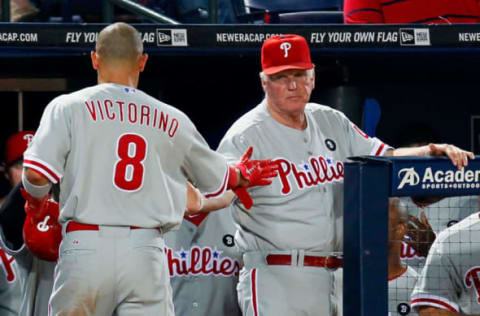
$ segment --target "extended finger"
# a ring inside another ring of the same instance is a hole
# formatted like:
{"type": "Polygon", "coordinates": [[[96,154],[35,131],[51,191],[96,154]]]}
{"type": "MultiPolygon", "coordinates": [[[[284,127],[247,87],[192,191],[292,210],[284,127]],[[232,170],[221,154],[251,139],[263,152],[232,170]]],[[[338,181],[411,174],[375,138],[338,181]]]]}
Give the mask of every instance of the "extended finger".
{"type": "Polygon", "coordinates": [[[419,227],[423,225],[422,224],[420,220],[416,217],[411,215],[409,215],[409,221],[414,223],[415,225],[419,227]]]}
{"type": "Polygon", "coordinates": [[[241,159],[241,163],[243,163],[247,162],[250,158],[252,154],[253,150],[253,148],[251,145],[244,154],[241,159]]]}

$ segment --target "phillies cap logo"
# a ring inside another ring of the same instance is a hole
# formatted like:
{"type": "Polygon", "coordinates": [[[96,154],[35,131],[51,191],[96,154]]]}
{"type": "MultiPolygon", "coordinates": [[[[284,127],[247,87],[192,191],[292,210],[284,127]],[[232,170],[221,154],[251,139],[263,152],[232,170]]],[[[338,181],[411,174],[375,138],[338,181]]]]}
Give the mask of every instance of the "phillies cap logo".
{"type": "Polygon", "coordinates": [[[288,56],[288,52],[291,48],[292,44],[288,42],[284,42],[280,44],[280,49],[284,50],[284,58],[287,58],[288,56]]]}
{"type": "Polygon", "coordinates": [[[27,146],[30,146],[31,143],[34,135],[32,134],[25,134],[23,137],[23,139],[27,141],[27,146]]]}

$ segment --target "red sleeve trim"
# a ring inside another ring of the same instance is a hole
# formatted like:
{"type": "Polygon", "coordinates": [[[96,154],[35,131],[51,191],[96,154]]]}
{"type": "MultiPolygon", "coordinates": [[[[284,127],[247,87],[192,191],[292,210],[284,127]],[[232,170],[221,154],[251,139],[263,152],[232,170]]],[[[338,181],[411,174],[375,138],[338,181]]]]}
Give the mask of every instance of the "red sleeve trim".
{"type": "Polygon", "coordinates": [[[216,197],[222,195],[226,188],[229,176],[229,167],[227,166],[225,175],[223,180],[223,184],[221,186],[219,190],[213,193],[206,194],[205,196],[207,199],[216,197]]]}
{"type": "Polygon", "coordinates": [[[378,149],[375,154],[375,156],[379,156],[382,152],[384,147],[385,147],[385,145],[383,142],[378,149]]]}
{"type": "Polygon", "coordinates": [[[423,303],[427,303],[439,305],[453,312],[457,312],[457,310],[455,308],[448,304],[442,301],[434,299],[428,298],[419,298],[411,301],[411,305],[429,305],[427,304],[421,304],[423,303]]]}
{"type": "Polygon", "coordinates": [[[56,183],[60,181],[60,177],[54,172],[44,165],[38,162],[30,160],[24,160],[24,166],[29,167],[30,164],[32,168],[32,170],[35,170],[40,173],[48,179],[54,183],[56,183]]]}

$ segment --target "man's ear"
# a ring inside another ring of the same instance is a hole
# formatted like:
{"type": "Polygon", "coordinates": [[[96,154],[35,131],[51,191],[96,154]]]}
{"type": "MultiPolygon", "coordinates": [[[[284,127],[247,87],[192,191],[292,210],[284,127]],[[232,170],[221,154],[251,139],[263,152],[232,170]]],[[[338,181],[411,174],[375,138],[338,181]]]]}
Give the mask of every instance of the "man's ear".
{"type": "Polygon", "coordinates": [[[139,61],[139,71],[142,72],[145,68],[148,58],[148,54],[145,53],[141,55],[139,61]]]}
{"type": "Polygon", "coordinates": [[[95,51],[91,51],[91,56],[92,66],[94,70],[98,70],[98,63],[99,65],[98,57],[95,51]]]}

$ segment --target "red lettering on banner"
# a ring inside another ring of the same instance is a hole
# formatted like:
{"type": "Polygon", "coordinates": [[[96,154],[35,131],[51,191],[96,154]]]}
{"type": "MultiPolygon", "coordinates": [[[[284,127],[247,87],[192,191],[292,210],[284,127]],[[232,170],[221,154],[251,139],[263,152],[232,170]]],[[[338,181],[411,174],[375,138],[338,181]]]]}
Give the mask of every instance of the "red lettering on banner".
{"type": "Polygon", "coordinates": [[[165,253],[166,253],[169,266],[170,276],[201,275],[237,276],[239,276],[240,262],[236,259],[231,258],[227,256],[221,256],[222,251],[219,251],[215,248],[194,246],[189,250],[182,250],[174,252],[171,248],[165,248],[165,253]]]}
{"type": "Polygon", "coordinates": [[[477,303],[480,303],[480,281],[479,277],[480,269],[479,265],[471,268],[466,272],[464,281],[467,288],[471,288],[472,286],[475,288],[477,296],[477,303]]]}
{"type": "Polygon", "coordinates": [[[279,171],[278,169],[279,176],[282,186],[281,193],[284,195],[290,194],[292,190],[291,180],[293,179],[299,189],[303,189],[315,186],[317,186],[326,182],[339,182],[343,181],[344,173],[344,167],[342,161],[333,161],[332,159],[321,156],[316,157],[310,157],[307,162],[301,166],[282,158],[275,159],[274,162],[279,165],[279,171]],[[289,177],[291,173],[294,177],[289,177]]]}
{"type": "Polygon", "coordinates": [[[2,264],[2,268],[3,266],[6,276],[7,282],[12,283],[10,282],[14,282],[16,278],[15,273],[12,266],[15,259],[11,256],[7,254],[4,250],[0,249],[0,257],[2,264]]]}

